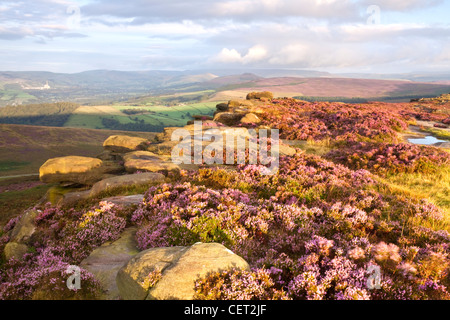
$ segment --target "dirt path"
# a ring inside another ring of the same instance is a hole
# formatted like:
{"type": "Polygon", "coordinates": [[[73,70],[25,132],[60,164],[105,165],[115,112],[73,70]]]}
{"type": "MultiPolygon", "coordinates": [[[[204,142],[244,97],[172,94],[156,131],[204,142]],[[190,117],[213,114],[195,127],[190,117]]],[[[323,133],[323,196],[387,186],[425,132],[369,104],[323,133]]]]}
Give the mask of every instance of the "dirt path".
{"type": "Polygon", "coordinates": [[[35,173],[31,174],[26,174],[20,175],[4,176],[0,176],[0,179],[4,179],[19,178],[24,177],[39,176],[39,174],[38,173],[35,173]]]}

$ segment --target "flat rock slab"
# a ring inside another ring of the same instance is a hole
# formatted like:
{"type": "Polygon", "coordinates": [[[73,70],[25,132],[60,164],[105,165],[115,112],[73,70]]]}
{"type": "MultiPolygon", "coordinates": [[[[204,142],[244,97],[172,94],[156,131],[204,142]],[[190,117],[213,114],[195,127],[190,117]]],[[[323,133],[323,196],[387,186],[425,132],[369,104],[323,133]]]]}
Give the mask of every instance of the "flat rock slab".
{"type": "Polygon", "coordinates": [[[103,192],[123,187],[134,186],[150,185],[154,184],[163,183],[165,178],[163,174],[151,172],[147,172],[145,173],[140,173],[118,176],[113,177],[102,180],[94,184],[89,194],[90,197],[95,197],[103,192]]]}
{"type": "Polygon", "coordinates": [[[179,166],[174,163],[170,161],[166,161],[157,155],[151,152],[147,151],[138,151],[130,153],[124,155],[124,164],[126,171],[132,173],[137,171],[160,172],[165,172],[178,171],[180,170],[179,166]]]}
{"type": "Polygon", "coordinates": [[[47,160],[40,168],[39,172],[41,181],[45,183],[73,183],[85,185],[92,184],[100,180],[106,174],[113,171],[117,171],[118,167],[105,166],[102,160],[95,158],[76,156],[68,156],[66,157],[60,157],[47,160]]]}
{"type": "Polygon", "coordinates": [[[144,198],[144,194],[140,194],[136,195],[124,196],[119,196],[102,199],[105,201],[118,205],[126,207],[129,206],[138,205],[142,202],[144,198]]]}
{"type": "Polygon", "coordinates": [[[106,139],[103,144],[104,149],[109,151],[122,153],[127,152],[138,150],[143,148],[149,142],[147,139],[122,135],[113,135],[106,139]]]}
{"type": "Polygon", "coordinates": [[[116,283],[116,279],[117,273],[123,265],[139,252],[136,246],[135,238],[136,228],[132,227],[133,228],[127,228],[122,234],[119,239],[113,242],[108,242],[97,248],[84,260],[81,262],[80,266],[93,274],[96,279],[100,282],[105,292],[101,299],[104,300],[115,300],[119,299],[119,290],[116,283]]]}
{"type": "Polygon", "coordinates": [[[211,272],[216,272],[234,269],[239,269],[248,270],[249,266],[246,261],[222,245],[217,243],[197,243],[190,247],[177,247],[155,248],[143,251],[134,257],[118,272],[116,281],[119,289],[121,298],[128,300],[193,300],[195,293],[194,285],[197,279],[204,277],[211,272]],[[151,289],[147,286],[145,281],[149,274],[156,271],[162,275],[160,279],[151,289]]]}

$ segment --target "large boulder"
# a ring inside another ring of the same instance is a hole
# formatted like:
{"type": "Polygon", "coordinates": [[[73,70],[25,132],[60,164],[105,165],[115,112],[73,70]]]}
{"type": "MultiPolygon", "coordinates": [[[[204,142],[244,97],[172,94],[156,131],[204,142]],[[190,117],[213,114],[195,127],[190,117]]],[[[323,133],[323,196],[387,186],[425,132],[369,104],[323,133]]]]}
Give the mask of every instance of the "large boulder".
{"type": "Polygon", "coordinates": [[[216,107],[217,111],[221,112],[225,112],[229,110],[229,108],[228,103],[220,103],[216,105],[216,107]]]}
{"type": "Polygon", "coordinates": [[[136,151],[129,153],[125,154],[123,158],[126,171],[132,173],[138,171],[161,172],[176,172],[180,170],[179,166],[170,161],[166,161],[157,155],[151,152],[147,151],[136,151]]]}
{"type": "Polygon", "coordinates": [[[243,124],[259,124],[261,123],[261,119],[256,115],[253,113],[248,113],[239,121],[243,124]]]}
{"type": "Polygon", "coordinates": [[[141,173],[133,174],[118,176],[113,177],[102,180],[94,184],[89,193],[89,197],[95,197],[106,191],[131,186],[139,186],[155,184],[162,183],[164,182],[164,175],[159,173],[149,172],[141,173]]]}
{"type": "Polygon", "coordinates": [[[36,210],[29,210],[24,213],[17,222],[11,232],[10,237],[10,242],[22,243],[26,243],[30,239],[34,233],[36,229],[36,225],[35,220],[38,214],[36,210]]]}
{"type": "Polygon", "coordinates": [[[268,91],[263,91],[265,92],[252,92],[247,95],[246,99],[249,100],[272,100],[274,97],[273,93],[268,91]]]}
{"type": "Polygon", "coordinates": [[[214,121],[222,123],[228,126],[232,126],[238,124],[240,120],[244,117],[245,114],[230,112],[220,112],[222,113],[217,113],[214,118],[214,121]]]}
{"type": "Polygon", "coordinates": [[[106,139],[103,144],[103,147],[107,150],[114,152],[123,153],[138,150],[145,148],[145,145],[149,143],[147,139],[122,135],[113,135],[106,139]]]}
{"type": "Polygon", "coordinates": [[[216,272],[237,269],[248,270],[249,266],[247,262],[222,245],[217,243],[197,243],[190,247],[178,247],[156,248],[143,251],[135,256],[119,270],[116,280],[120,293],[121,298],[128,300],[193,300],[195,292],[194,285],[196,280],[205,276],[212,272],[216,272]],[[148,286],[148,276],[155,272],[160,274],[160,279],[151,287],[148,286]]]}
{"type": "MultiPolygon", "coordinates": [[[[40,168],[39,172],[41,181],[45,183],[73,183],[86,185],[92,184],[102,179],[103,175],[110,170],[102,164],[104,164],[102,160],[95,158],[76,156],[69,156],[65,157],[60,157],[47,160],[40,168]]],[[[117,171],[117,168],[113,169],[117,171]]]]}
{"type": "Polygon", "coordinates": [[[4,256],[6,260],[7,261],[13,258],[16,260],[21,260],[23,257],[28,251],[28,246],[24,244],[13,242],[8,242],[4,248],[4,256]]]}
{"type": "Polygon", "coordinates": [[[80,266],[89,272],[93,274],[95,278],[99,281],[104,291],[104,295],[100,298],[103,300],[115,300],[119,298],[119,291],[116,282],[116,277],[118,272],[124,264],[128,262],[132,257],[139,253],[139,251],[136,246],[135,238],[136,228],[132,227],[125,230],[122,234],[119,239],[113,242],[108,242],[93,250],[89,256],[81,262],[80,266]]]}
{"type": "Polygon", "coordinates": [[[120,196],[116,196],[104,199],[102,200],[111,203],[112,203],[119,206],[126,207],[132,206],[136,206],[143,202],[144,198],[144,194],[136,194],[138,195],[120,196]]]}

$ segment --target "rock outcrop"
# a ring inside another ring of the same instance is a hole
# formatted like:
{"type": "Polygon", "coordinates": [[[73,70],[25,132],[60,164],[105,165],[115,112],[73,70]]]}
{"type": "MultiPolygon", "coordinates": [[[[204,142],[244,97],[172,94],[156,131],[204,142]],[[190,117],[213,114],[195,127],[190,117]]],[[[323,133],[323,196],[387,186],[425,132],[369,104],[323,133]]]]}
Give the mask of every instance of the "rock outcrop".
{"type": "Polygon", "coordinates": [[[126,136],[127,135],[113,135],[104,141],[103,147],[107,150],[114,152],[123,153],[138,150],[142,148],[147,144],[148,140],[143,138],[126,136]]]}
{"type": "Polygon", "coordinates": [[[93,186],[89,192],[89,197],[95,197],[104,192],[120,188],[134,186],[151,185],[163,183],[165,176],[159,173],[150,172],[145,173],[141,173],[133,174],[118,176],[113,177],[102,180],[93,185],[93,186]]]}
{"type": "Polygon", "coordinates": [[[179,166],[175,164],[169,160],[167,161],[155,154],[151,152],[147,151],[137,151],[128,153],[123,156],[124,161],[124,165],[127,172],[132,173],[137,171],[160,172],[176,172],[180,170],[179,166]]]}
{"type": "Polygon", "coordinates": [[[132,227],[125,230],[119,239],[113,242],[108,242],[97,248],[85,259],[80,264],[81,267],[92,273],[102,286],[105,291],[104,295],[100,298],[103,300],[115,300],[119,298],[119,291],[115,280],[118,272],[127,261],[134,256],[139,253],[139,251],[136,246],[135,238],[136,228],[132,227]]]}
{"type": "Polygon", "coordinates": [[[248,270],[249,266],[247,262],[222,245],[217,243],[197,243],[190,247],[177,247],[155,248],[143,251],[135,256],[122,268],[119,271],[116,279],[121,298],[128,300],[190,300],[194,298],[195,291],[194,286],[196,280],[205,276],[209,273],[234,269],[248,270]],[[148,276],[155,272],[160,275],[160,279],[151,287],[148,286],[148,276]]]}
{"type": "Polygon", "coordinates": [[[45,183],[71,183],[85,185],[90,185],[102,179],[104,175],[112,172],[116,172],[120,169],[116,166],[112,166],[106,165],[102,160],[95,158],[75,156],[68,156],[66,157],[60,157],[47,160],[40,168],[39,173],[41,181],[45,183]]]}

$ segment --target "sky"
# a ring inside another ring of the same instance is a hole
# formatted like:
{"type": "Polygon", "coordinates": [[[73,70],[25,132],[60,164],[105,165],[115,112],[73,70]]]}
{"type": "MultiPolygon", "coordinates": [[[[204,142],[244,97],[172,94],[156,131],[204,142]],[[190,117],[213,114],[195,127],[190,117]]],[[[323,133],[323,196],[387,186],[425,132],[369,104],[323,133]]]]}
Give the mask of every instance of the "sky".
{"type": "Polygon", "coordinates": [[[46,0],[6,1],[0,0],[0,71],[45,71],[71,73],[100,69],[132,71],[140,70],[253,69],[304,69],[333,72],[388,73],[427,72],[450,72],[450,1],[444,0],[182,0],[79,0],[46,0]]]}

